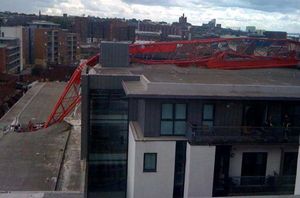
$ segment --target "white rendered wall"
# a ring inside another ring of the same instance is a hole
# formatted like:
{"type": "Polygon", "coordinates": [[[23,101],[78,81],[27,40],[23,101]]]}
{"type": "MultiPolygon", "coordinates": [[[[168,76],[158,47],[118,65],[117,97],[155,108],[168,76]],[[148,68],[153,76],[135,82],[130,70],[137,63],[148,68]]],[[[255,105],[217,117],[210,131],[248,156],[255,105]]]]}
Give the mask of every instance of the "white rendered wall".
{"type": "Polygon", "coordinates": [[[128,168],[128,175],[127,198],[169,198],[173,197],[174,176],[175,158],[175,149],[176,141],[135,141],[132,134],[132,131],[129,126],[128,168]],[[144,153],[157,153],[157,172],[143,172],[143,167],[144,153]]]}
{"type": "Polygon", "coordinates": [[[294,194],[296,195],[300,195],[300,167],[299,169],[300,165],[300,147],[299,145],[298,156],[297,168],[296,179],[295,190],[294,194]]]}
{"type": "Polygon", "coordinates": [[[267,159],[266,176],[269,175],[274,175],[275,171],[278,175],[280,172],[281,152],[281,150],[279,146],[275,147],[265,146],[233,146],[232,148],[230,160],[229,175],[231,177],[239,177],[241,176],[242,164],[242,160],[243,152],[267,152],[267,159]]]}
{"type": "Polygon", "coordinates": [[[136,151],[135,153],[136,146],[135,142],[131,129],[131,127],[129,127],[128,145],[128,165],[127,182],[127,198],[133,198],[134,196],[134,185],[135,167],[135,159],[136,151]]]}
{"type": "Polygon", "coordinates": [[[0,37],[2,36],[2,32],[4,33],[4,37],[13,37],[18,38],[20,43],[19,42],[20,50],[20,71],[22,71],[24,67],[23,52],[23,27],[21,26],[16,26],[12,27],[0,27],[0,37]]]}
{"type": "Polygon", "coordinates": [[[186,163],[185,181],[184,194],[185,198],[208,197],[212,197],[213,186],[214,170],[215,156],[216,146],[192,146],[189,144],[187,144],[186,163]]]}

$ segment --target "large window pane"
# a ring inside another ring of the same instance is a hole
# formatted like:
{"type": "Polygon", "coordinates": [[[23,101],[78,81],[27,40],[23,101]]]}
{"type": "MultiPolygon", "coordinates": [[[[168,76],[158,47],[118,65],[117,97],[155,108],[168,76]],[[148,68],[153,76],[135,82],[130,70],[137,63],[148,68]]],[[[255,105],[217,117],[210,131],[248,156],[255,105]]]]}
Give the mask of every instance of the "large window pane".
{"type": "Polygon", "coordinates": [[[175,119],[186,119],[186,104],[176,104],[176,108],[175,119]]]}
{"type": "Polygon", "coordinates": [[[255,152],[251,153],[249,152],[245,152],[243,153],[242,164],[242,176],[265,176],[266,172],[267,154],[266,152],[255,152]]]}
{"type": "Polygon", "coordinates": [[[177,135],[185,135],[186,131],[186,122],[184,121],[175,121],[174,130],[174,134],[177,135]]]}
{"type": "Polygon", "coordinates": [[[245,152],[243,153],[242,162],[242,171],[241,173],[242,177],[241,181],[241,185],[263,185],[265,181],[261,179],[262,177],[266,176],[267,153],[265,152],[245,152]]]}
{"type": "Polygon", "coordinates": [[[203,106],[203,120],[212,120],[213,118],[214,106],[212,105],[207,105],[207,104],[203,106]]]}
{"type": "Polygon", "coordinates": [[[284,153],[283,169],[282,172],[283,175],[290,175],[295,176],[297,171],[297,164],[298,152],[288,152],[284,153]]]}
{"type": "Polygon", "coordinates": [[[173,117],[173,105],[171,104],[163,104],[162,107],[162,119],[172,119],[173,117]]]}
{"type": "Polygon", "coordinates": [[[164,135],[172,135],[173,131],[173,121],[161,121],[161,134],[164,135]]]}

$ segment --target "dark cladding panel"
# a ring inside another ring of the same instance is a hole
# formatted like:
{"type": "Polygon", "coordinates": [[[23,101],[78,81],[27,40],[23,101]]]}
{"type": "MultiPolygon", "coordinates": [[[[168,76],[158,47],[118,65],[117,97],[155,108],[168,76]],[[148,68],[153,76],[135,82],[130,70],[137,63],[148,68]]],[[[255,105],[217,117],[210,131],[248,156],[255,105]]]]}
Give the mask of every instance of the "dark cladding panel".
{"type": "Polygon", "coordinates": [[[121,76],[105,75],[90,75],[90,89],[123,89],[122,85],[122,81],[139,81],[141,77],[137,76],[127,76],[119,75],[121,76]]]}
{"type": "Polygon", "coordinates": [[[143,99],[139,99],[138,102],[138,122],[140,126],[143,133],[144,133],[145,125],[145,116],[146,118],[145,111],[145,100],[143,99]]]}
{"type": "Polygon", "coordinates": [[[129,65],[129,43],[123,42],[102,42],[100,46],[100,55],[101,53],[100,64],[104,67],[128,67],[129,65]]]}
{"type": "Polygon", "coordinates": [[[129,101],[128,106],[129,104],[129,121],[137,121],[138,117],[138,99],[131,99],[127,100],[129,101]]]}
{"type": "Polygon", "coordinates": [[[82,83],[82,89],[81,108],[82,121],[81,134],[81,159],[86,159],[87,157],[87,148],[89,125],[89,80],[88,76],[84,76],[83,75],[81,85],[82,83]]]}
{"type": "Polygon", "coordinates": [[[215,105],[215,118],[214,118],[216,127],[217,126],[241,126],[242,124],[243,111],[243,107],[242,103],[238,102],[230,101],[219,101],[214,103],[215,105]]]}
{"type": "Polygon", "coordinates": [[[203,124],[201,123],[202,119],[202,101],[200,100],[193,100],[188,103],[188,112],[187,110],[188,114],[188,121],[194,124],[203,124]]]}
{"type": "Polygon", "coordinates": [[[161,106],[161,101],[155,100],[146,100],[145,113],[145,118],[144,135],[147,137],[155,137],[160,136],[160,128],[161,106]]]}

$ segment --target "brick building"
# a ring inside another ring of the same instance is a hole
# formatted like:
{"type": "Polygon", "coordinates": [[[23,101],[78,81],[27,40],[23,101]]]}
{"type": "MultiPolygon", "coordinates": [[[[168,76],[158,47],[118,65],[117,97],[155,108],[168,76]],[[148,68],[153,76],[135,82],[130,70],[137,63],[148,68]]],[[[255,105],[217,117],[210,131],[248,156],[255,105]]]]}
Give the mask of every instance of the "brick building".
{"type": "Polygon", "coordinates": [[[107,41],[115,40],[118,41],[134,41],[135,37],[135,26],[129,25],[126,21],[119,19],[104,19],[93,17],[75,17],[72,26],[72,32],[77,33],[79,36],[82,44],[89,43],[96,43],[102,41],[102,40],[107,41]]]}
{"type": "Polygon", "coordinates": [[[78,50],[78,39],[77,34],[68,32],[58,28],[52,29],[43,28],[35,29],[34,45],[35,53],[35,58],[34,63],[37,65],[46,66],[49,64],[72,64],[77,60],[79,51],[78,50]]]}

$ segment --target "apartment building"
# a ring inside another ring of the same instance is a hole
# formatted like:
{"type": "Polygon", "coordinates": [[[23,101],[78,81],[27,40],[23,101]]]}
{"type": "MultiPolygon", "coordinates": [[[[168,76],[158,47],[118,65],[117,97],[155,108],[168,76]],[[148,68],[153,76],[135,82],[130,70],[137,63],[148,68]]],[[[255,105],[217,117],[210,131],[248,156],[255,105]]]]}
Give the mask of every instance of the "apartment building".
{"type": "Polygon", "coordinates": [[[27,63],[28,63],[29,44],[28,41],[28,29],[27,27],[19,26],[14,26],[10,27],[6,26],[1,26],[0,29],[0,37],[13,37],[18,38],[20,42],[20,71],[21,71],[25,68],[27,63]]]}
{"type": "Polygon", "coordinates": [[[5,73],[18,73],[20,70],[20,43],[19,39],[11,37],[0,37],[0,72],[5,73]]]}
{"type": "Polygon", "coordinates": [[[34,44],[35,54],[35,65],[41,65],[45,67],[50,64],[71,64],[78,60],[78,46],[79,46],[76,34],[67,32],[60,29],[48,29],[40,28],[35,30],[34,44]]]}
{"type": "Polygon", "coordinates": [[[174,197],[178,198],[231,196],[300,194],[299,152],[300,112],[300,71],[295,69],[218,70],[213,70],[202,68],[183,68],[172,65],[132,65],[121,67],[107,67],[102,61],[102,67],[96,67],[93,71],[82,76],[82,157],[87,163],[86,182],[86,197],[168,198],[174,197]]]}
{"type": "Polygon", "coordinates": [[[74,64],[75,62],[76,61],[80,59],[80,54],[79,39],[76,33],[71,33],[66,31],[62,31],[61,33],[62,35],[60,38],[60,44],[62,47],[60,54],[60,63],[63,64],[74,64]]]}
{"type": "Polygon", "coordinates": [[[30,55],[29,59],[32,64],[39,65],[45,67],[49,65],[66,64],[74,64],[79,57],[79,42],[77,34],[71,33],[66,30],[59,28],[59,25],[49,22],[42,21],[40,22],[36,21],[29,25],[30,35],[30,55]]]}

